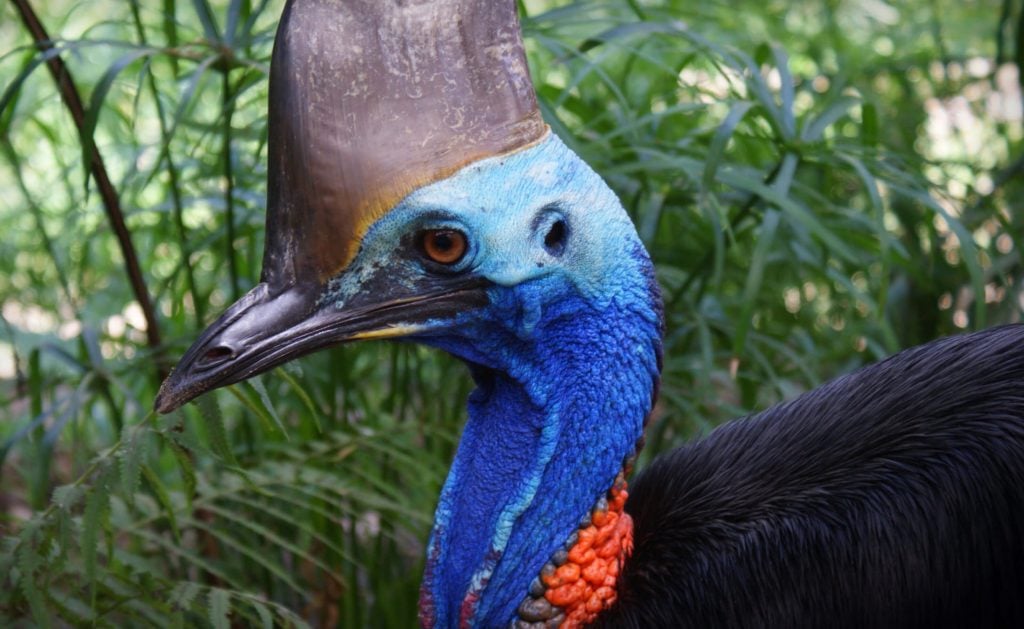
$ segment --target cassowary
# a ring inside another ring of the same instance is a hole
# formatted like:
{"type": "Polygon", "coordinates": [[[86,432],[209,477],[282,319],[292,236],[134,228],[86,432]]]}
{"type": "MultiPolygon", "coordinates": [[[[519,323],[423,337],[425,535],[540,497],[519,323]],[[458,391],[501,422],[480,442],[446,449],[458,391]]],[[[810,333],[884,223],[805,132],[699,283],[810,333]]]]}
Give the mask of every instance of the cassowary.
{"type": "Polygon", "coordinates": [[[477,386],[469,400],[469,419],[438,503],[421,591],[420,620],[424,627],[660,626],[737,627],[1024,626],[1024,327],[1005,327],[912,349],[756,416],[730,423],[697,442],[661,457],[626,486],[656,393],[661,363],[662,305],[651,261],[615,195],[541,120],[523,54],[514,1],[301,0],[286,4],[271,65],[268,215],[262,281],[203,333],[162,387],[155,405],[165,413],[210,389],[236,382],[326,345],[359,339],[404,338],[444,350],[465,361],[477,386]]]}

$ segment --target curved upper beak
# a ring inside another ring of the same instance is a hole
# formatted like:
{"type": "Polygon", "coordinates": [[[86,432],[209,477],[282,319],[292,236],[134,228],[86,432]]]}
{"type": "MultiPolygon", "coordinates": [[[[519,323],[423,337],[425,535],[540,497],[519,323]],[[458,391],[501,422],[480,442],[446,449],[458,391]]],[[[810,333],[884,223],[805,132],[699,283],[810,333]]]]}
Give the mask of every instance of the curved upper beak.
{"type": "Polygon", "coordinates": [[[403,337],[428,330],[461,311],[488,304],[486,288],[489,282],[479,277],[468,276],[425,288],[411,288],[407,291],[382,291],[367,287],[342,307],[322,298],[322,286],[318,284],[296,285],[277,290],[265,281],[259,284],[232,306],[204,332],[185,354],[160,388],[155,403],[157,412],[168,413],[212,389],[239,382],[296,358],[333,344],[362,339],[403,337]]]}

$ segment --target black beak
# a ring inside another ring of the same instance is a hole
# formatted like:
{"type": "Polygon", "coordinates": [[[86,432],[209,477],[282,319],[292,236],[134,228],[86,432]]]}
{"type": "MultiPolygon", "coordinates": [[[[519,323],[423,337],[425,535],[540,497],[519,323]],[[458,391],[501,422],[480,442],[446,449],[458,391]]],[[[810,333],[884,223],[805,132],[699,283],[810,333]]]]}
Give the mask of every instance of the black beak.
{"type": "Polygon", "coordinates": [[[169,413],[209,390],[239,382],[296,358],[333,344],[363,339],[404,337],[428,330],[461,311],[486,305],[488,301],[486,290],[488,282],[478,277],[466,277],[404,296],[392,294],[382,299],[373,299],[373,291],[366,291],[341,308],[322,299],[322,285],[295,285],[276,291],[265,282],[258,285],[232,306],[202,334],[186,353],[161,387],[155,402],[156,411],[169,413]]]}

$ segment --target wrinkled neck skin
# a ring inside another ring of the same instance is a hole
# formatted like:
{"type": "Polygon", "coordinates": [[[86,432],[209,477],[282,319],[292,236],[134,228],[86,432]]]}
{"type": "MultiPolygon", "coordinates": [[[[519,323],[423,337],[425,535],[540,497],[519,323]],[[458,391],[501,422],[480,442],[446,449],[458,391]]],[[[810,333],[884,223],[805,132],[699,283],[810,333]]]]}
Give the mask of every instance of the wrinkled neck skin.
{"type": "MultiPolygon", "coordinates": [[[[581,286],[570,273],[554,273],[512,286],[495,286],[490,292],[491,306],[463,316],[447,335],[418,339],[465,359],[478,386],[468,401],[469,418],[438,505],[430,541],[420,603],[420,622],[427,627],[508,627],[533,580],[553,554],[580,525],[580,521],[611,486],[626,457],[632,456],[651,408],[659,370],[661,343],[661,304],[651,264],[631,225],[606,260],[600,279],[581,286]]],[[[616,212],[626,216],[610,191],[606,192],[616,212]]]]}

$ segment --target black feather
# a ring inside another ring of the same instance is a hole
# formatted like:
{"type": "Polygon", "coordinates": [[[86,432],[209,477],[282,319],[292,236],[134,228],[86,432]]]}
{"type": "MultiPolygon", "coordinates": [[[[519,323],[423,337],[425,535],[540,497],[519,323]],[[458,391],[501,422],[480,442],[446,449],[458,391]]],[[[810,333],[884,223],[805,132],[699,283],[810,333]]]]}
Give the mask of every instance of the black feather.
{"type": "Polygon", "coordinates": [[[635,549],[620,578],[618,602],[596,624],[605,627],[1024,627],[1024,326],[1009,326],[939,341],[901,353],[760,414],[724,425],[703,439],[660,457],[634,481],[626,508],[635,521],[635,549]]]}

